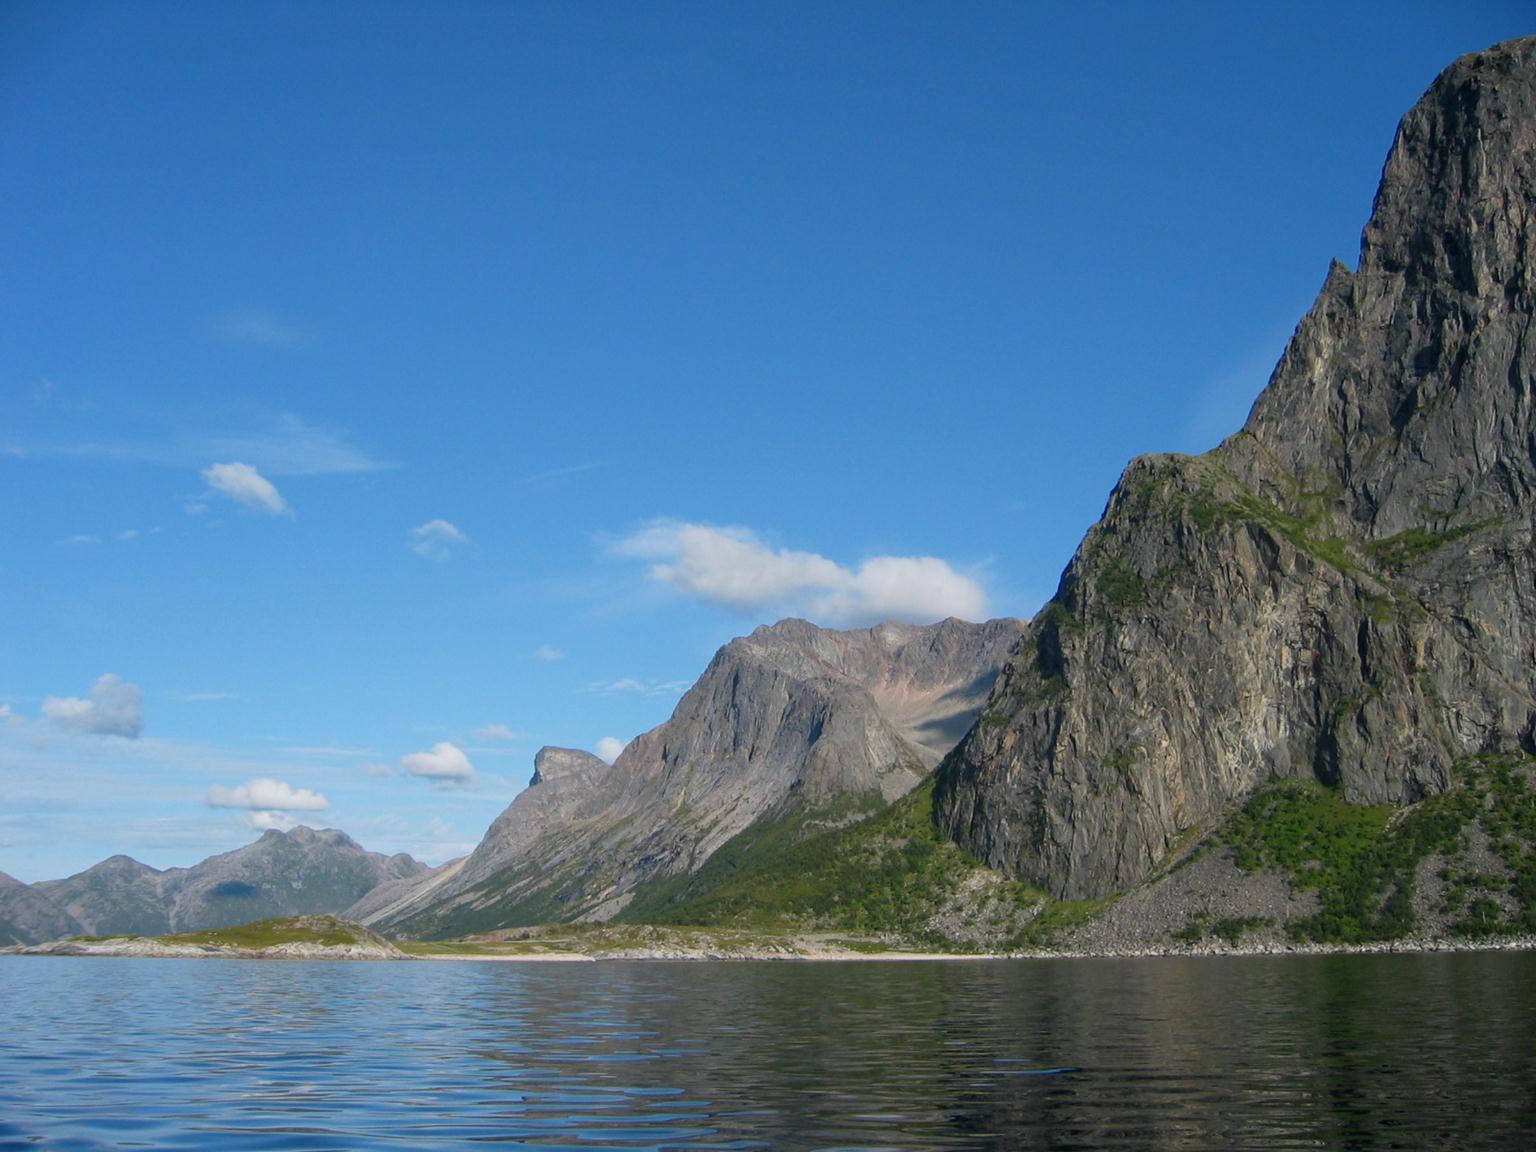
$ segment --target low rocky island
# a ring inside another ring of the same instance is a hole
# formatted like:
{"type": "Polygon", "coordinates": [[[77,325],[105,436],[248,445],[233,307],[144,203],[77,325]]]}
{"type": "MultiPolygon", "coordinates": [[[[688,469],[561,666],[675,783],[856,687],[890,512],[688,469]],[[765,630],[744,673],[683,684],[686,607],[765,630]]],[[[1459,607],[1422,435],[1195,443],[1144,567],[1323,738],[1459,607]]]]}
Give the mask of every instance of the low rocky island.
{"type": "Polygon", "coordinates": [[[264,920],[234,927],[159,936],[128,935],[72,938],[36,945],[3,949],[10,954],[118,957],[268,959],[394,960],[407,957],[396,945],[360,925],[327,915],[264,920]]]}

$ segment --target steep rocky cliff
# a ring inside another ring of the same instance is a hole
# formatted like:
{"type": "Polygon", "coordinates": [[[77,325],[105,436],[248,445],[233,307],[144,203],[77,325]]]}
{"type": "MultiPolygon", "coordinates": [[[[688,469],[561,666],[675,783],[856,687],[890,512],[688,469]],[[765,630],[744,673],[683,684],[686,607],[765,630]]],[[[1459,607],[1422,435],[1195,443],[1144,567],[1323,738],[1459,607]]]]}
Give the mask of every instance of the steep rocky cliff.
{"type": "MultiPolygon", "coordinates": [[[[31,943],[73,933],[150,935],[230,926],[270,917],[340,912],[383,883],[405,879],[425,871],[425,867],[405,854],[388,857],[366,851],[340,831],[298,827],[288,831],[269,830],[251,845],[207,859],[190,868],[154,869],[125,856],[115,856],[71,877],[24,886],[35,912],[22,942],[31,943]],[[49,918],[41,914],[50,907],[55,913],[49,918]]],[[[19,906],[22,894],[0,890],[5,907],[19,906]]]]}
{"type": "Polygon", "coordinates": [[[583,753],[547,748],[540,755],[534,783],[504,812],[454,877],[419,895],[367,913],[368,921],[403,935],[430,936],[561,919],[606,919],[621,909],[637,885],[654,878],[695,871],[722,845],[760,819],[795,808],[841,819],[854,810],[870,810],[909,791],[948,750],[974,719],[1023,624],[1009,619],[974,625],[953,619],[927,627],[891,624],[855,631],[833,631],[788,619],[724,646],[666,723],[632,741],[611,767],[583,753]]]}
{"type": "Polygon", "coordinates": [[[1469,754],[1531,748],[1536,695],[1536,577],[1532,546],[1536,485],[1536,331],[1536,38],[1465,57],[1446,71],[1400,125],[1353,272],[1336,262],[1241,432],[1204,457],[1150,456],[1133,461],[1008,665],[981,718],[941,771],[935,806],[942,828],[988,863],[1069,899],[1110,895],[1146,878],[1184,838],[1209,825],[1268,778],[1313,775],[1356,802],[1406,804],[1447,788],[1453,763],[1469,754]]]}

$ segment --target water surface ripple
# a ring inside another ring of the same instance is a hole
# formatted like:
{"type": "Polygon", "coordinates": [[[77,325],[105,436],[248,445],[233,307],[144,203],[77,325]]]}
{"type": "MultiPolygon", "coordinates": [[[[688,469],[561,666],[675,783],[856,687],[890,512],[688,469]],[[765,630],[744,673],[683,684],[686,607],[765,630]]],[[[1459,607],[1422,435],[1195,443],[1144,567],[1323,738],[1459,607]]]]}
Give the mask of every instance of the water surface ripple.
{"type": "Polygon", "coordinates": [[[1536,1124],[1536,955],[1467,955],[874,964],[624,962],[577,965],[460,963],[370,964],[0,957],[0,1148],[436,1149],[495,1144],[526,1149],[1341,1149],[1525,1147],[1536,1124]]]}

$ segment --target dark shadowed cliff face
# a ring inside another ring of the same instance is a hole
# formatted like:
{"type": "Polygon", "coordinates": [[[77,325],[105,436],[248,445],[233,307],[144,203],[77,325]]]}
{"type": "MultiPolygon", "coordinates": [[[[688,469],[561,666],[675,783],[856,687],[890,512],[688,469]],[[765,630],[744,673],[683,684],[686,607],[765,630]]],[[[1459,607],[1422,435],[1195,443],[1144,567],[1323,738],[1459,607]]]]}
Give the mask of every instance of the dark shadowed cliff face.
{"type": "Polygon", "coordinates": [[[1056,598],[1032,624],[980,720],[941,772],[937,808],[943,828],[987,862],[1068,898],[1104,896],[1143,880],[1185,833],[1206,826],[1266,778],[1314,774],[1354,801],[1405,804],[1446,787],[1453,761],[1479,751],[1531,748],[1536,701],[1536,566],[1532,552],[1536,483],[1536,329],[1536,38],[1458,60],[1401,123],[1354,273],[1336,263],[1242,431],[1205,457],[1151,456],[1133,461],[1064,574],[1056,598]]]}
{"type": "Polygon", "coordinates": [[[430,890],[370,912],[367,921],[406,935],[432,936],[561,919],[609,917],[621,909],[638,883],[695,870],[718,848],[758,820],[788,809],[845,815],[854,808],[871,809],[908,792],[971,725],[1022,625],[1014,619],[975,624],[952,620],[925,627],[891,624],[855,631],[832,631],[790,619],[727,644],[680,702],[670,721],[632,741],[611,767],[584,753],[555,749],[541,751],[534,783],[501,815],[455,876],[433,881],[430,890]]]}

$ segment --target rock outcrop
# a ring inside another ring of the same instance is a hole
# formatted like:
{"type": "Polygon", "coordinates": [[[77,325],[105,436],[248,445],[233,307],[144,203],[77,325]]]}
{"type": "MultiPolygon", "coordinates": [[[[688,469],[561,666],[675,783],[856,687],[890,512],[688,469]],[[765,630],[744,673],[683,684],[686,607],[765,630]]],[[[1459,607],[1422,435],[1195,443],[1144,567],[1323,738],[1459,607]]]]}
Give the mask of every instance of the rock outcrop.
{"type": "Polygon", "coordinates": [[[974,625],[953,619],[929,626],[888,624],[856,631],[834,631],[788,619],[725,645],[667,722],[633,741],[611,767],[584,753],[548,748],[539,754],[533,785],[515,799],[451,880],[381,911],[362,910],[361,920],[401,935],[427,937],[558,920],[608,918],[621,910],[635,886],[651,879],[694,871],[722,845],[760,819],[795,808],[836,818],[876,807],[906,793],[939,761],[974,719],[1023,623],[1009,619],[974,625]]]}
{"type": "Polygon", "coordinates": [[[1536,500],[1536,329],[1536,38],[1508,43],[1455,62],[1401,123],[1353,272],[1336,262],[1242,431],[1204,457],[1150,456],[1134,460],[1010,661],[983,715],[941,771],[936,806],[942,827],[986,862],[1065,898],[1105,897],[1144,880],[1182,839],[1205,827],[1268,778],[1314,775],[1357,802],[1405,804],[1448,787],[1453,763],[1471,753],[1531,748],[1536,704],[1536,500]]]}
{"type": "MultiPolygon", "coordinates": [[[[71,934],[149,936],[230,926],[267,918],[341,912],[380,885],[413,877],[427,870],[408,855],[385,856],[365,851],[341,831],[299,827],[286,831],[270,830],[244,848],[210,858],[190,868],[153,869],[127,856],[115,856],[69,878],[21,886],[56,912],[54,919],[34,919],[27,933],[16,932],[16,943],[34,943],[71,934]]],[[[0,889],[7,910],[21,897],[0,889]]]]}

